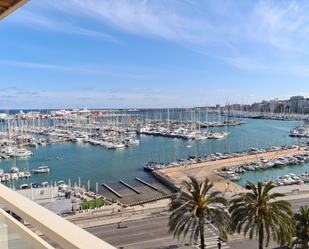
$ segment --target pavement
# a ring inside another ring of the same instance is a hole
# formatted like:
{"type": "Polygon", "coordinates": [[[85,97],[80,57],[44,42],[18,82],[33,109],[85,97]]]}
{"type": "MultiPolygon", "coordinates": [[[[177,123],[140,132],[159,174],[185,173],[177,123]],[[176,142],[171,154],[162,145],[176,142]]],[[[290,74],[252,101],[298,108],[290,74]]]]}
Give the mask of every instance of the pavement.
{"type": "MultiPolygon", "coordinates": [[[[140,219],[147,218],[157,214],[167,213],[169,201],[169,199],[163,199],[158,201],[154,202],[127,208],[123,208],[119,206],[107,207],[103,209],[99,209],[83,213],[79,213],[65,217],[68,220],[78,225],[83,228],[91,227],[110,224],[121,222],[125,218],[127,221],[140,219]]],[[[294,211],[297,211],[301,205],[309,204],[309,193],[298,193],[291,194],[281,198],[293,203],[294,211]],[[307,198],[308,202],[304,202],[307,198]]],[[[233,193],[225,193],[225,197],[228,199],[232,197],[233,193]]]]}
{"type": "MultiPolygon", "coordinates": [[[[197,247],[191,246],[188,239],[177,241],[168,231],[168,215],[158,215],[150,218],[132,221],[124,221],[119,224],[111,224],[103,226],[88,228],[86,230],[100,238],[117,247],[117,248],[140,249],[163,248],[161,249],[174,248],[195,248],[197,247]]],[[[217,244],[218,234],[215,228],[207,223],[205,231],[206,242],[207,248],[217,248],[217,244]]],[[[231,248],[226,243],[222,243],[222,249],[226,249],[231,248]]]]}
{"type": "MultiPolygon", "coordinates": [[[[194,249],[198,248],[198,245],[191,245],[188,239],[182,239],[178,240],[171,235],[168,231],[168,216],[158,216],[160,215],[150,218],[132,221],[124,221],[120,224],[112,224],[88,228],[86,230],[89,232],[113,245],[117,248],[122,249],[194,249]]],[[[244,239],[242,235],[236,234],[231,242],[222,242],[222,246],[221,249],[248,249],[257,247],[257,241],[244,239]]],[[[205,243],[207,249],[214,249],[218,248],[218,232],[215,227],[208,223],[205,227],[205,243]]],[[[277,246],[276,244],[272,243],[270,248],[273,248],[277,246]]]]}
{"type": "MultiPolygon", "coordinates": [[[[186,249],[197,248],[197,246],[190,246],[188,239],[177,241],[168,231],[168,215],[167,208],[168,200],[162,200],[158,202],[132,208],[118,212],[111,213],[111,209],[103,214],[99,212],[91,214],[75,216],[71,221],[85,229],[96,236],[104,240],[118,248],[133,249],[174,249],[179,248],[186,249]]],[[[244,249],[257,248],[257,241],[245,239],[241,234],[235,234],[231,236],[229,241],[222,243],[221,249],[244,249]]],[[[211,224],[207,224],[205,230],[206,241],[207,249],[213,249],[217,248],[218,233],[215,227],[211,224]]],[[[298,210],[300,206],[309,204],[309,194],[297,195],[285,197],[291,202],[294,211],[298,210]]],[[[273,242],[269,248],[278,247],[273,242]]]]}

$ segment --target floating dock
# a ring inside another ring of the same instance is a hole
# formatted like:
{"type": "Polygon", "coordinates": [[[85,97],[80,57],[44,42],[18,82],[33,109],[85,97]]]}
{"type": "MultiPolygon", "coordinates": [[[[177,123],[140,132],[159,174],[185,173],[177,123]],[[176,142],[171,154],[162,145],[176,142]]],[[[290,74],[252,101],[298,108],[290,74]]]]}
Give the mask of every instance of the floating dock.
{"type": "Polygon", "coordinates": [[[121,198],[122,198],[122,195],[120,194],[115,190],[109,186],[104,183],[101,185],[104,186],[106,188],[118,197],[121,198]]]}
{"type": "Polygon", "coordinates": [[[122,180],[119,181],[119,182],[130,189],[138,194],[140,194],[142,193],[127,183],[122,180]]]}
{"type": "Polygon", "coordinates": [[[167,193],[161,190],[149,183],[148,183],[141,179],[137,177],[135,179],[145,185],[153,189],[158,192],[159,192],[164,195],[167,195],[167,193]]]}

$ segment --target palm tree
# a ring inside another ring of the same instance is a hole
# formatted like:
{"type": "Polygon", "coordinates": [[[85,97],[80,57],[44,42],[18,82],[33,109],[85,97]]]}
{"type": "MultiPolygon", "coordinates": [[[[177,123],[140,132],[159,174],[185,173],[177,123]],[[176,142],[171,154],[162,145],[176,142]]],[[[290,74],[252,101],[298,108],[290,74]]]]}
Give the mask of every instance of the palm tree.
{"type": "Polygon", "coordinates": [[[247,188],[250,192],[238,194],[231,200],[229,209],[234,227],[234,230],[239,233],[243,232],[246,237],[249,233],[249,237],[251,240],[255,236],[258,240],[259,249],[264,249],[264,241],[267,248],[271,237],[278,243],[281,245],[291,244],[294,231],[294,225],[292,219],[292,212],[290,203],[283,200],[277,200],[278,197],[284,196],[284,194],[278,193],[269,193],[275,186],[271,181],[264,186],[261,182],[258,182],[256,187],[252,182],[247,182],[247,188]]]}
{"type": "Polygon", "coordinates": [[[209,192],[214,185],[206,177],[204,181],[199,181],[193,177],[189,177],[190,181],[184,181],[183,183],[184,191],[182,191],[175,196],[171,198],[171,202],[168,210],[171,212],[169,219],[169,232],[173,233],[174,237],[180,238],[181,236],[186,237],[189,232],[190,234],[190,242],[196,242],[200,236],[201,249],[205,248],[204,228],[206,220],[211,220],[218,229],[220,233],[221,238],[227,240],[227,232],[231,232],[230,219],[228,212],[223,208],[228,206],[227,200],[223,197],[220,196],[220,192],[216,191],[209,192]]]}
{"type": "Polygon", "coordinates": [[[299,212],[294,215],[294,219],[296,230],[296,238],[294,242],[293,243],[293,248],[302,249],[307,249],[309,248],[308,243],[309,245],[309,209],[306,205],[304,208],[304,206],[300,208],[299,212]]]}

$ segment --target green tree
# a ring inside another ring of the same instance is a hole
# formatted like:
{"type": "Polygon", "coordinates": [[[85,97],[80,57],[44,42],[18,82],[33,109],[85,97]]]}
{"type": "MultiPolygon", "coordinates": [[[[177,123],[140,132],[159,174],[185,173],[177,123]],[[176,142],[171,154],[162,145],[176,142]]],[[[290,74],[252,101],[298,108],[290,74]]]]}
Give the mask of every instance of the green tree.
{"type": "Polygon", "coordinates": [[[222,239],[227,239],[227,233],[231,231],[230,218],[228,212],[224,208],[228,206],[228,202],[224,197],[220,196],[221,192],[215,191],[211,191],[213,185],[206,177],[204,181],[199,181],[193,177],[189,177],[191,181],[184,181],[183,184],[184,189],[175,196],[171,198],[169,209],[171,213],[169,219],[169,232],[179,239],[182,237],[186,237],[190,232],[190,242],[197,242],[198,238],[200,238],[201,249],[205,249],[205,240],[204,229],[206,220],[211,220],[218,229],[222,239]]]}
{"type": "Polygon", "coordinates": [[[234,231],[239,233],[243,232],[245,236],[249,235],[250,240],[255,236],[258,240],[258,249],[264,249],[264,243],[267,248],[271,237],[278,243],[281,245],[291,244],[294,231],[294,225],[292,219],[292,212],[290,203],[284,200],[277,200],[278,196],[283,198],[284,194],[278,193],[269,193],[275,186],[271,181],[264,186],[261,182],[258,182],[256,187],[252,182],[247,182],[247,188],[249,192],[239,194],[235,196],[235,198],[231,200],[229,209],[234,228],[234,231]]]}
{"type": "Polygon", "coordinates": [[[309,248],[308,243],[309,245],[309,208],[306,206],[304,206],[300,208],[299,212],[294,215],[294,219],[296,230],[295,232],[296,238],[293,243],[293,248],[302,249],[307,249],[309,248]]]}

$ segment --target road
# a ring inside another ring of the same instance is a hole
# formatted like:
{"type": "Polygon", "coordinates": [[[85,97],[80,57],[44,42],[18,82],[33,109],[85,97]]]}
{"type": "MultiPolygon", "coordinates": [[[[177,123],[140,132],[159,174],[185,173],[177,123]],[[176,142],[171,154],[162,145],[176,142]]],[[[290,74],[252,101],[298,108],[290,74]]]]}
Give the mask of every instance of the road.
{"type": "MultiPolygon", "coordinates": [[[[118,224],[112,224],[103,226],[88,228],[87,230],[91,233],[103,239],[113,245],[117,246],[119,248],[133,248],[137,249],[142,248],[178,248],[178,245],[182,245],[185,246],[189,241],[187,240],[179,243],[177,239],[173,239],[172,235],[168,233],[168,215],[159,216],[134,221],[122,222],[119,227],[118,224]]],[[[210,246],[218,244],[216,241],[218,237],[217,233],[214,228],[207,224],[206,235],[206,244],[210,246]]],[[[224,245],[222,248],[223,249],[229,248],[224,245]]],[[[194,248],[189,246],[186,248],[194,248]]],[[[207,247],[212,248],[214,247],[207,247]]]]}
{"type": "MultiPolygon", "coordinates": [[[[120,225],[117,223],[86,228],[86,230],[100,238],[101,238],[118,248],[133,249],[145,249],[190,248],[197,248],[192,246],[188,246],[188,240],[178,242],[178,240],[174,239],[172,235],[168,233],[168,215],[165,213],[156,213],[151,216],[146,218],[127,221],[124,217],[120,225]]],[[[233,241],[222,244],[222,249],[245,249],[256,248],[256,241],[249,241],[242,238],[242,235],[233,235],[233,241]]],[[[207,249],[213,249],[217,248],[217,242],[218,234],[215,228],[211,224],[207,224],[206,229],[206,241],[207,249]]],[[[294,211],[297,211],[300,206],[309,204],[309,199],[298,199],[290,201],[294,211]]]]}

